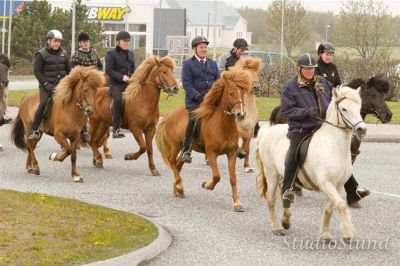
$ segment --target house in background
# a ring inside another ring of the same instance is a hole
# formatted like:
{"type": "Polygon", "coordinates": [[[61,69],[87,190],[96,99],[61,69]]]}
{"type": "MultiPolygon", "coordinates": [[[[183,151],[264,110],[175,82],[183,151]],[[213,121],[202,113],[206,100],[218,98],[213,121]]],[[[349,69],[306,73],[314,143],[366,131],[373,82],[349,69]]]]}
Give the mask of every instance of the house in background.
{"type": "Polygon", "coordinates": [[[217,1],[216,6],[216,11],[214,11],[214,1],[188,0],[166,0],[162,2],[162,8],[186,9],[186,16],[187,20],[186,31],[187,36],[191,39],[199,35],[207,37],[210,42],[210,46],[212,46],[214,42],[213,36],[214,24],[214,17],[216,13],[216,36],[215,43],[216,47],[231,48],[235,39],[244,37],[251,46],[251,39],[252,33],[247,31],[247,21],[239,14],[237,10],[232,7],[225,4],[225,2],[217,1]]]}

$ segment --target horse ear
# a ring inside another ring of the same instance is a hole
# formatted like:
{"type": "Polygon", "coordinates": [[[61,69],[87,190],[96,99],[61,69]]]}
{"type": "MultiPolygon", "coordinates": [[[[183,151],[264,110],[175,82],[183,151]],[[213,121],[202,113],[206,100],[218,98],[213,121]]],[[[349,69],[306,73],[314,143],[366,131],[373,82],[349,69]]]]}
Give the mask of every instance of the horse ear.
{"type": "Polygon", "coordinates": [[[375,78],[373,75],[367,82],[367,88],[373,87],[375,83],[375,78]]]}
{"type": "Polygon", "coordinates": [[[359,86],[356,90],[358,94],[360,94],[361,88],[361,86],[359,86]]]}

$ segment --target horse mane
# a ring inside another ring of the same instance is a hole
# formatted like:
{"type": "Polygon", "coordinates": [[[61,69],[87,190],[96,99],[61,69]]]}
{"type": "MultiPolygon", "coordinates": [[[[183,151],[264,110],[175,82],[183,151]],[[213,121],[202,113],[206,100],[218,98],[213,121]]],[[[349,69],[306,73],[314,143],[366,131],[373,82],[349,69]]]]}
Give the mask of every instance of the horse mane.
{"type": "Polygon", "coordinates": [[[126,101],[135,98],[140,92],[142,90],[144,81],[146,80],[155,66],[160,66],[160,64],[163,64],[169,68],[173,71],[175,67],[175,63],[174,59],[169,56],[166,56],[161,58],[154,56],[150,56],[141,63],[132,76],[128,82],[128,86],[124,94],[126,101]]]}
{"type": "Polygon", "coordinates": [[[385,76],[384,74],[379,74],[374,76],[373,76],[367,81],[362,80],[364,79],[359,78],[352,80],[347,86],[352,87],[350,88],[356,89],[361,86],[361,93],[365,93],[366,89],[374,88],[379,92],[384,94],[388,93],[390,89],[390,85],[389,81],[385,76]]]}
{"type": "Polygon", "coordinates": [[[337,93],[337,98],[336,100],[346,97],[348,99],[350,99],[360,104],[361,104],[361,97],[357,90],[349,86],[341,85],[341,87],[340,85],[336,91],[337,93]]]}
{"type": "Polygon", "coordinates": [[[243,70],[250,70],[258,73],[261,69],[262,65],[262,62],[260,58],[250,57],[241,57],[235,64],[231,69],[235,69],[237,68],[243,70]]]}
{"type": "Polygon", "coordinates": [[[245,93],[249,93],[251,89],[250,87],[250,83],[248,75],[244,72],[238,69],[233,69],[233,68],[228,71],[224,71],[221,78],[214,83],[208,93],[205,95],[204,100],[196,110],[195,113],[196,118],[201,119],[210,115],[216,110],[223,96],[224,96],[225,88],[229,87],[233,87],[233,82],[237,86],[243,88],[245,91],[245,93]]]}
{"type": "Polygon", "coordinates": [[[63,78],[57,86],[53,97],[54,101],[60,101],[66,103],[80,97],[82,87],[84,83],[87,83],[90,88],[97,88],[101,87],[104,83],[104,75],[101,71],[91,68],[84,67],[80,66],[75,66],[72,70],[68,75],[63,78]]]}
{"type": "Polygon", "coordinates": [[[277,116],[280,111],[281,107],[280,104],[279,106],[275,107],[271,113],[269,120],[271,125],[275,125],[276,123],[277,116]]]}
{"type": "Polygon", "coordinates": [[[0,53],[0,64],[4,64],[5,65],[9,68],[10,68],[11,64],[10,60],[6,54],[0,53]]]}

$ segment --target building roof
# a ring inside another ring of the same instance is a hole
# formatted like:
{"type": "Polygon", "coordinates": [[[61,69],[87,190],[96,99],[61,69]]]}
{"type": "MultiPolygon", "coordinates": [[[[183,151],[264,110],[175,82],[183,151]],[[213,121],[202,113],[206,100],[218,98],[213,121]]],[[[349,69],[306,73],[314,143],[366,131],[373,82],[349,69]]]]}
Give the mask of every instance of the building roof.
{"type": "MultiPolygon", "coordinates": [[[[186,9],[188,22],[195,25],[208,25],[208,13],[214,11],[214,1],[189,0],[166,0],[166,4],[171,8],[182,8],[186,9]]],[[[217,19],[216,24],[225,26],[225,28],[233,28],[241,17],[239,13],[234,8],[229,6],[224,3],[226,2],[217,1],[217,19]]],[[[214,23],[214,14],[210,14],[210,23],[214,23]]]]}

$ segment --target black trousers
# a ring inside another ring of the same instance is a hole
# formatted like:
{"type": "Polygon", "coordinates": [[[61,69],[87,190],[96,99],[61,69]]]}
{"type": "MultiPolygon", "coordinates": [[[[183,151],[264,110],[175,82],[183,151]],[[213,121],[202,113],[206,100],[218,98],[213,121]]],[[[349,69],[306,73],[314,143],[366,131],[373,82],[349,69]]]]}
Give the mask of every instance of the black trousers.
{"type": "Polygon", "coordinates": [[[110,88],[111,94],[113,101],[112,120],[113,125],[113,129],[114,131],[120,128],[123,109],[123,104],[122,95],[125,90],[125,88],[121,89],[122,88],[110,88]]]}
{"type": "Polygon", "coordinates": [[[298,162],[296,162],[295,158],[296,154],[296,150],[299,144],[304,137],[310,133],[311,132],[291,132],[290,135],[290,143],[289,150],[288,150],[285,162],[285,166],[284,179],[283,183],[282,192],[284,192],[289,189],[292,188],[296,177],[296,174],[298,166],[298,162]]]}
{"type": "Polygon", "coordinates": [[[188,108],[189,115],[189,119],[185,134],[185,137],[183,147],[183,152],[191,152],[191,148],[194,134],[195,130],[196,121],[197,121],[195,117],[193,111],[197,108],[188,108]]]}
{"type": "Polygon", "coordinates": [[[33,131],[39,130],[38,129],[43,119],[45,109],[49,98],[51,98],[51,97],[53,93],[52,91],[48,91],[45,87],[41,86],[39,86],[39,90],[40,102],[35,114],[32,124],[31,129],[33,131]]]}

